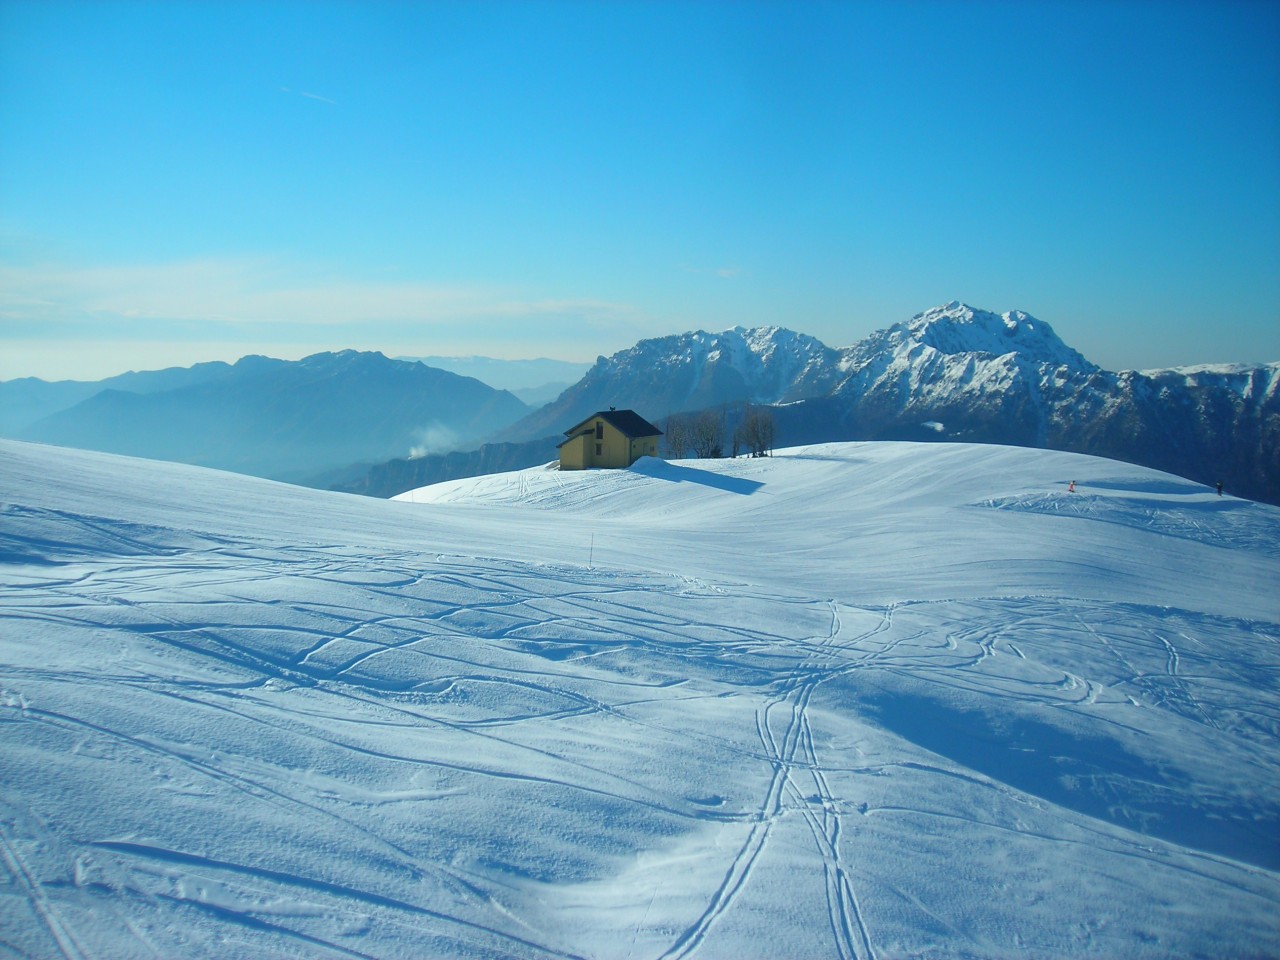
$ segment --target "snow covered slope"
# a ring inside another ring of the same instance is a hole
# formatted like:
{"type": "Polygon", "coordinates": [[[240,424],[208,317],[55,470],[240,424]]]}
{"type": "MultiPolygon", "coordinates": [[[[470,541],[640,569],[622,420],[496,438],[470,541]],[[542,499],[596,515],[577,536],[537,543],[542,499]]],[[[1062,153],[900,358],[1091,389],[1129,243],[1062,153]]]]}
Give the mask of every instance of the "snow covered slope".
{"type": "Polygon", "coordinates": [[[630,471],[563,474],[544,468],[441,485],[386,502],[292,488],[239,475],[0,441],[0,952],[40,957],[1131,957],[1280,955],[1280,882],[1280,512],[1145,469],[1071,454],[960,444],[832,444],[756,461],[640,463],[630,471]]]}

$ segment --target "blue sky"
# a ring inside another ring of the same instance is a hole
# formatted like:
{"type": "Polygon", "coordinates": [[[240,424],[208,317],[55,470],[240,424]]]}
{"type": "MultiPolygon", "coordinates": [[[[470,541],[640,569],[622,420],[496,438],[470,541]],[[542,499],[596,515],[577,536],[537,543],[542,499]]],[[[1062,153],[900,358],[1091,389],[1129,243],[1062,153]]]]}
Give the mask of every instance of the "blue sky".
{"type": "Polygon", "coordinates": [[[0,377],[95,378],[123,371],[260,353],[288,357],[345,346],[401,354],[474,354],[590,360],[648,336],[741,325],[787,325],[839,347],[948,299],[1033,313],[1089,358],[1109,368],[1280,360],[1280,4],[1265,2],[824,3],[144,2],[0,2],[0,377]]]}

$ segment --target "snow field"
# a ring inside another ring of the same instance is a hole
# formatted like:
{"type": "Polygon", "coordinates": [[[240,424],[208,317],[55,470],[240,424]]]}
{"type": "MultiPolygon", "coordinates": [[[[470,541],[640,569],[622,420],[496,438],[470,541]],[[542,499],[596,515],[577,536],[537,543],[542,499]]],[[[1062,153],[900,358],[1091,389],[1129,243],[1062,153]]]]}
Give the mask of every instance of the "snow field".
{"type": "Polygon", "coordinates": [[[4,441],[0,454],[0,952],[23,956],[901,957],[1254,956],[1280,953],[1280,751],[1280,512],[1140,468],[1061,453],[959,445],[837,444],[718,464],[643,461],[630,471],[563,474],[546,468],[429,487],[387,504],[188,468],[4,441]]]}

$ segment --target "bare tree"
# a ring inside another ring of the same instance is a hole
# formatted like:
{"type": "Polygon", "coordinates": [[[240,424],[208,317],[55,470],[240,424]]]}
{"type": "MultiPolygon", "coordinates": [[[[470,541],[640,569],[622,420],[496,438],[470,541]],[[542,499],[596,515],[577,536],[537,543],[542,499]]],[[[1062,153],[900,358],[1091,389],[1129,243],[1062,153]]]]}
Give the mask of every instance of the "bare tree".
{"type": "Polygon", "coordinates": [[[739,425],[742,441],[753,457],[767,456],[771,453],[774,441],[775,429],[773,414],[767,407],[751,407],[747,411],[739,425]]]}
{"type": "Polygon", "coordinates": [[[666,418],[664,426],[664,440],[669,456],[673,459],[682,459],[686,450],[690,448],[692,442],[691,429],[691,422],[687,416],[672,414],[666,418]]]}
{"type": "Polygon", "coordinates": [[[700,413],[694,418],[691,428],[691,445],[696,458],[718,458],[723,456],[725,425],[723,411],[706,410],[700,413]]]}
{"type": "Polygon", "coordinates": [[[752,408],[749,403],[743,403],[734,413],[733,419],[734,425],[731,437],[731,456],[736,459],[744,448],[749,450],[746,419],[752,408]]]}

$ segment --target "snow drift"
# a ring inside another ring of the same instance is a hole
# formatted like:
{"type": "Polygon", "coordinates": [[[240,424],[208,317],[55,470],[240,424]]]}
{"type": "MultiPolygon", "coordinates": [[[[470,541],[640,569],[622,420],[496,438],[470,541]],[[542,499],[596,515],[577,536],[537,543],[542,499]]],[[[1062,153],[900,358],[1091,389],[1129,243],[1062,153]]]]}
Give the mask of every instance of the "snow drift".
{"type": "Polygon", "coordinates": [[[547,468],[439,485],[384,503],[188,467],[0,441],[0,898],[0,945],[17,956],[496,957],[1276,956],[1280,897],[1280,512],[1145,469],[1071,454],[960,444],[835,444],[792,450],[770,460],[638,464],[630,471],[561,474],[547,468]]]}

